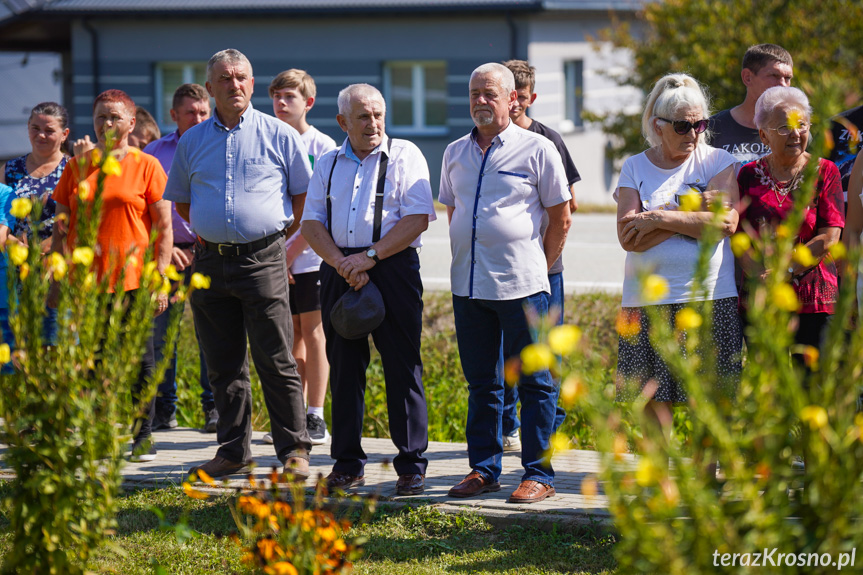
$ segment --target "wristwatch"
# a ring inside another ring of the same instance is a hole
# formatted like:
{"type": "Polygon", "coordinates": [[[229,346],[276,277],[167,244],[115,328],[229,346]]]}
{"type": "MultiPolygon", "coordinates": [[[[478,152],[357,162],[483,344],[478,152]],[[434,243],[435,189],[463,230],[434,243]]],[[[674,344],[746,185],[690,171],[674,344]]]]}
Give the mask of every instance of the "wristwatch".
{"type": "Polygon", "coordinates": [[[793,278],[795,275],[794,271],[793,266],[789,266],[788,271],[789,275],[793,278]]]}
{"type": "Polygon", "coordinates": [[[372,248],[371,248],[366,252],[366,256],[372,259],[375,263],[379,263],[380,259],[378,258],[376,249],[372,248]]]}

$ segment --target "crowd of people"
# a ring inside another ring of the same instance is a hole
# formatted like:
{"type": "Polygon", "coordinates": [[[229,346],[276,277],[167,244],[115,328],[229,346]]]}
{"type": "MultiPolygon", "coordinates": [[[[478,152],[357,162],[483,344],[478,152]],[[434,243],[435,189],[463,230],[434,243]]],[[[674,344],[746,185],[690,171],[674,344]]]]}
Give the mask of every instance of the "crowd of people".
{"type": "MultiPolygon", "coordinates": [[[[196,468],[215,478],[247,472],[251,459],[252,406],[248,360],[254,361],[272,426],[264,441],[271,443],[287,474],[307,478],[312,447],[329,443],[333,466],[326,483],[330,491],[363,485],[366,457],[361,441],[370,334],[383,364],[398,495],[415,495],[424,492],[428,430],[421,348],[423,293],[418,254],[423,233],[436,217],[428,165],[416,144],[386,135],[386,101],[374,86],[354,83],[339,92],[337,122],[347,136],[340,145],[307,122],[317,94],[313,78],[302,69],[280,72],[269,85],[273,116],[251,106],[254,78],[251,62],[239,50],[218,51],[207,64],[207,85],[185,84],[176,89],[170,114],[178,129],[162,137],[155,119],[121,90],[106,90],[93,101],[94,143],[87,137],[70,144],[67,112],[58,104],[44,103],[33,108],[28,125],[32,152],[7,163],[0,192],[0,241],[26,241],[37,233],[45,254],[74,248],[77,186],[96,177],[92,156],[110,150],[122,170],[106,179],[95,266],[110,288],[131,294],[140,287],[140,265],[118,276],[131,251],[143,252],[155,231],[157,271],[164,275],[172,264],[187,283],[193,270],[210,277],[210,289],[194,291],[190,300],[200,352],[201,404],[205,431],[218,434],[215,458],[196,468]],[[8,214],[14,197],[39,197],[44,211],[32,228],[8,214]],[[329,429],[323,417],[328,382],[333,403],[329,429]]],[[[859,131],[838,134],[843,172],[827,159],[818,159],[818,188],[796,239],[812,252],[811,266],[796,262],[787,270],[768,270],[746,255],[735,260],[728,237],[740,229],[755,235],[774,233],[790,212],[807,163],[811,110],[805,93],[791,86],[792,57],[780,46],[761,44],[745,52],[741,75],[747,96],[740,105],[711,116],[706,90],[688,74],[670,74],[658,80],[646,101],[641,125],[648,149],[624,162],[616,192],[619,241],[627,253],[621,315],[641,329],[619,337],[618,400],[648,396],[646,411],[658,425],[668,427],[667,406],[686,401],[685,391],[648,338],[651,317],[673,322],[680,309],[709,300],[717,369],[724,392],[732,395],[743,365],[746,279],[785,273],[802,305],[793,322],[796,342],[818,347],[832,315],[837,292],[837,267],[829,253],[846,226],[842,175],[848,189],[848,244],[857,246],[863,227],[863,161],[853,162],[859,131]],[[727,205],[700,290],[693,290],[700,238],[714,222],[713,201],[727,205]],[[646,271],[664,276],[669,288],[659,299],[644,297],[639,280],[646,271]]],[[[469,396],[466,430],[470,471],[448,494],[466,498],[501,489],[502,452],[520,449],[524,474],[508,501],[529,504],[554,495],[554,469],[545,454],[565,414],[558,404],[559,386],[549,369],[521,374],[516,388],[504,383],[504,363],[537,339],[527,315],[562,322],[564,304],[561,255],[577,204],[572,188],[581,178],[561,136],[525,113],[535,100],[535,71],[527,62],[513,60],[476,67],[468,84],[472,131],[450,144],[444,153],[438,199],[446,208],[452,251],[451,280],[456,335],[469,396]]],[[[176,427],[176,353],[154,399],[142,406],[130,455],[137,462],[158,457],[151,430],[176,427]]],[[[172,297],[161,293],[133,395],[135,403],[161,352],[172,297]]],[[[45,332],[56,329],[56,306],[49,296],[45,332]]],[[[12,343],[5,306],[0,308],[4,342],[12,343]]]]}

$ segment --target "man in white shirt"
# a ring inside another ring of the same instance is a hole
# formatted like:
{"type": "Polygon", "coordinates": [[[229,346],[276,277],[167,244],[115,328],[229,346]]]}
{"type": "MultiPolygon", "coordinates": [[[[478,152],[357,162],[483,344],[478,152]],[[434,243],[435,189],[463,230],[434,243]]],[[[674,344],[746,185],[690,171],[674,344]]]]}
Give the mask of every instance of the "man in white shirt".
{"type": "MultiPolygon", "coordinates": [[[[476,69],[470,78],[470,108],[475,127],[469,134],[450,144],[444,154],[439,199],[447,207],[453,260],[451,270],[455,322],[462,365],[469,387],[469,405],[466,431],[471,472],[448,493],[453,497],[468,497],[499,490],[503,448],[502,430],[503,386],[496,369],[502,342],[505,358],[515,357],[534,340],[523,307],[530,306],[540,314],[547,314],[549,291],[548,270],[560,256],[571,221],[569,203],[571,198],[559,152],[547,138],[513,125],[508,113],[517,96],[513,75],[505,66],[491,62],[476,69]],[[540,231],[544,212],[550,221],[544,237],[540,231]]],[[[508,500],[514,503],[533,503],[555,494],[553,484],[554,472],[546,457],[555,415],[556,389],[548,369],[522,375],[518,386],[522,405],[522,481],[508,500]]]]}
{"type": "Polygon", "coordinates": [[[395,490],[400,496],[423,493],[427,460],[423,455],[428,445],[427,411],[422,380],[420,345],[422,317],[422,286],[417,249],[421,244],[420,235],[435,217],[427,163],[418,148],[408,141],[389,139],[385,134],[385,103],[378,89],[366,84],[354,84],[339,92],[337,122],[348,135],[340,149],[320,157],[309,186],[302,222],[302,235],[323,260],[320,268],[322,317],[331,372],[332,409],[331,456],[336,461],[326,483],[330,491],[363,485],[366,456],[361,446],[366,371],[370,356],[367,337],[348,339],[336,332],[330,320],[331,309],[349,289],[359,290],[371,281],[381,293],[386,312],[382,323],[371,332],[384,366],[390,433],[399,452],[392,462],[399,477],[395,490]]]}

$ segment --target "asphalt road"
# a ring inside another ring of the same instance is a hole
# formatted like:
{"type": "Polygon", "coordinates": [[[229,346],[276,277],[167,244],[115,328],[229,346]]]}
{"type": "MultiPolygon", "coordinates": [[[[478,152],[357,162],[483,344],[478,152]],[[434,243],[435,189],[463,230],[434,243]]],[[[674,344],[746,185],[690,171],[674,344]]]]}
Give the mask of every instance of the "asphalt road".
{"type": "MultiPolygon", "coordinates": [[[[570,293],[592,291],[621,291],[623,281],[625,253],[618,243],[615,224],[616,216],[612,214],[575,214],[563,254],[565,292],[570,293]]],[[[450,267],[451,257],[446,212],[438,212],[438,218],[423,235],[423,247],[420,253],[422,279],[426,290],[450,290],[450,267]]]]}

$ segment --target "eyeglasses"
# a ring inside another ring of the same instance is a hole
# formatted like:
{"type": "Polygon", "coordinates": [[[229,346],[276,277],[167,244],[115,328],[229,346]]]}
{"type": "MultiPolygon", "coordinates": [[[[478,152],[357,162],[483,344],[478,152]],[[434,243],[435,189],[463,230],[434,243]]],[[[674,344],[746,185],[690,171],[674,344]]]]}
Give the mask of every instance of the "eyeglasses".
{"type": "Polygon", "coordinates": [[[809,131],[811,124],[805,121],[801,121],[795,126],[787,125],[776,128],[767,128],[770,130],[775,130],[781,136],[786,136],[790,135],[792,131],[797,130],[800,134],[806,133],[809,131]]]}
{"type": "Polygon", "coordinates": [[[696,134],[700,134],[706,131],[708,124],[708,120],[704,119],[695,122],[683,121],[684,120],[675,121],[659,117],[657,118],[672,125],[674,131],[679,135],[686,135],[690,130],[694,130],[696,134]]]}

